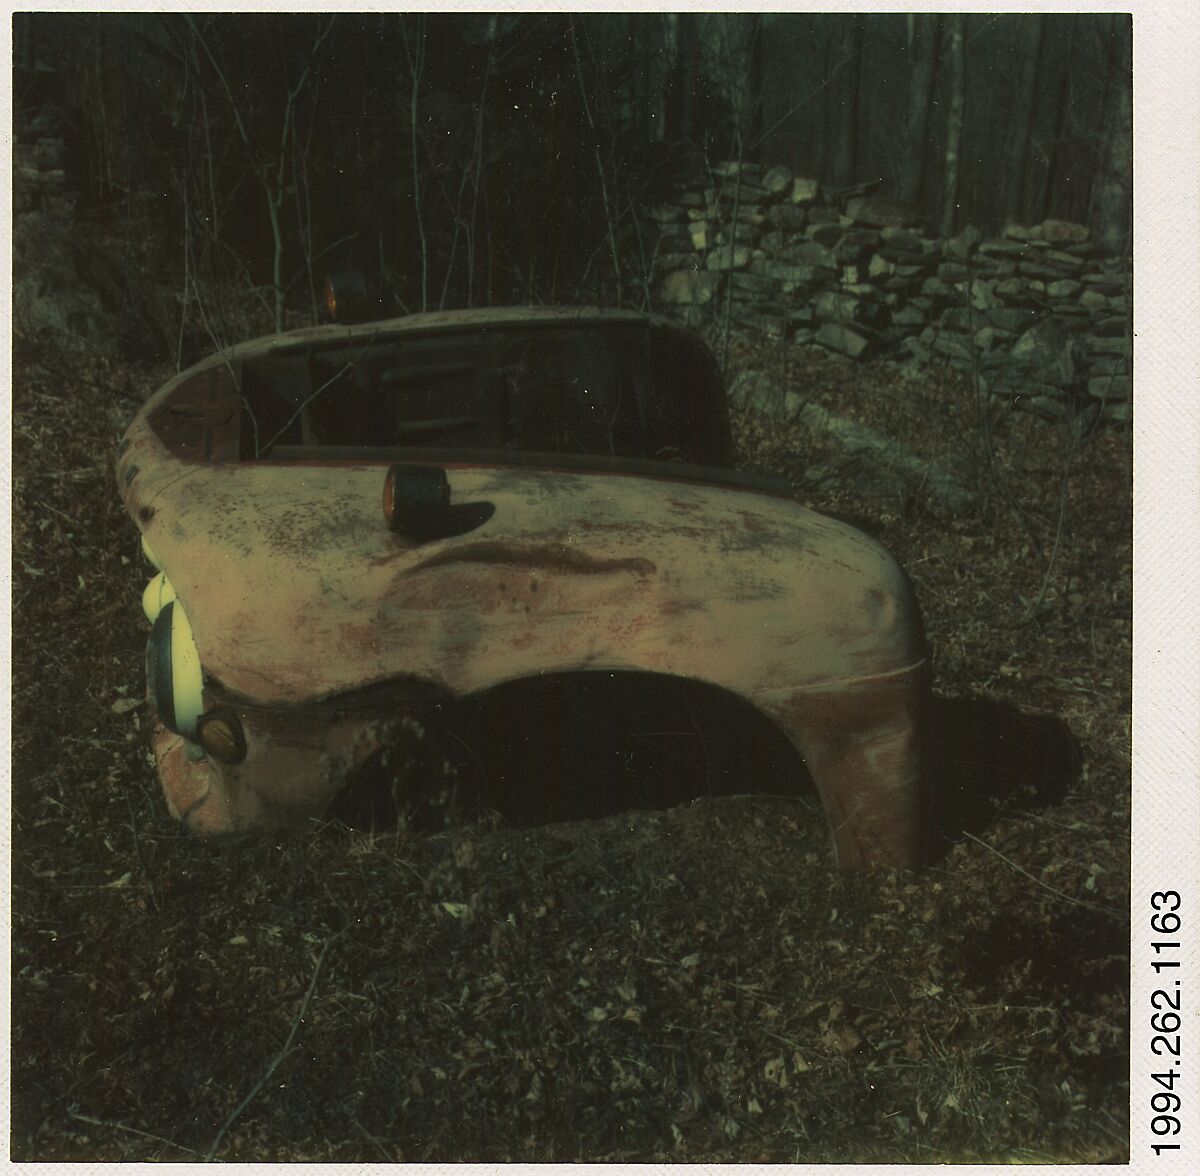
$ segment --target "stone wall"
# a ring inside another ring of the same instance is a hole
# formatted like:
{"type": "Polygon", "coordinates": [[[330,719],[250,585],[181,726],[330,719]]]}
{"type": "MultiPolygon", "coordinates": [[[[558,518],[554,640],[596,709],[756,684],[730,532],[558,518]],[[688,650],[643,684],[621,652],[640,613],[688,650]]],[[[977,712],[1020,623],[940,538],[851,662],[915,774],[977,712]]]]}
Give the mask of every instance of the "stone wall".
{"type": "Polygon", "coordinates": [[[1081,413],[1113,423],[1129,421],[1131,410],[1131,266],[1128,258],[1108,256],[1090,241],[1087,227],[1053,219],[1031,227],[1008,225],[1000,237],[986,238],[973,226],[945,241],[925,234],[915,209],[856,189],[834,194],[784,168],[726,162],[648,215],[658,231],[657,292],[662,308],[695,326],[730,319],[795,344],[817,344],[853,358],[893,357],[924,365],[942,363],[978,374],[981,388],[1052,419],[1081,413]]]}
{"type": "Polygon", "coordinates": [[[20,339],[48,334],[59,347],[110,352],[120,347],[142,357],[170,355],[177,329],[173,307],[154,282],[155,273],[138,270],[108,246],[96,218],[77,214],[79,177],[73,173],[63,79],[54,67],[41,64],[16,68],[13,75],[22,100],[14,105],[13,182],[13,333],[20,339]]]}
{"type": "Polygon", "coordinates": [[[13,329],[18,338],[49,330],[61,346],[111,345],[114,332],[111,313],[96,290],[80,275],[80,245],[74,229],[74,215],[78,199],[66,171],[65,125],[67,118],[57,74],[47,66],[16,69],[15,85],[27,93],[14,106],[13,181],[13,329]]]}

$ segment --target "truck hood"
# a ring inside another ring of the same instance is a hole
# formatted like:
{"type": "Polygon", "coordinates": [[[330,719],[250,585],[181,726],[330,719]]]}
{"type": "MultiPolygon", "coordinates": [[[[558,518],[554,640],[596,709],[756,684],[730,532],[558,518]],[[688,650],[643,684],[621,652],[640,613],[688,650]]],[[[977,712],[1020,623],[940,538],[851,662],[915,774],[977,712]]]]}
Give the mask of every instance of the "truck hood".
{"type": "Polygon", "coordinates": [[[460,695],[533,674],[570,670],[640,669],[692,677],[763,699],[894,672],[918,663],[924,652],[910,587],[902,570],[879,544],[854,529],[783,499],[743,490],[633,476],[477,465],[448,468],[453,503],[492,503],[492,517],[467,535],[417,544],[388,530],[380,504],[386,465],[189,464],[166,460],[149,462],[121,488],[127,504],[187,612],[205,671],[238,696],[263,704],[299,704],[398,677],[420,678],[460,695]]]}

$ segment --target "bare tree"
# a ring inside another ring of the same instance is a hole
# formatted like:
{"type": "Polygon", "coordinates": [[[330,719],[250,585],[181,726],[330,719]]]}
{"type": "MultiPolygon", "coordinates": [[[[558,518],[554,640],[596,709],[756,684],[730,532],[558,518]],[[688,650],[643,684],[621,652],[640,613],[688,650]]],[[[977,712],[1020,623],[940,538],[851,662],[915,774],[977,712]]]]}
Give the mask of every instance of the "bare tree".
{"type": "Polygon", "coordinates": [[[277,137],[267,144],[255,141],[242,116],[242,103],[234,93],[217,48],[207,38],[194,17],[187,16],[188,47],[193,68],[200,75],[207,65],[226,100],[237,135],[244,148],[248,164],[263,193],[272,234],[272,279],[275,330],[282,331],[285,327],[286,289],[283,272],[285,253],[284,205],[289,195],[296,196],[295,189],[288,183],[298,148],[297,112],[301,97],[307,90],[314,65],[319,59],[335,19],[332,15],[318,27],[312,45],[294,69],[294,75],[283,78],[283,109],[277,137]]]}
{"type": "Polygon", "coordinates": [[[1004,212],[1023,220],[1027,203],[1026,187],[1033,127],[1036,111],[1036,100],[1044,23],[1042,13],[1032,13],[1027,18],[1016,96],[1010,122],[1011,147],[1008,153],[1008,181],[1004,212]]]}
{"type": "MultiPolygon", "coordinates": [[[[1035,204],[1036,220],[1044,219],[1057,211],[1056,198],[1060,196],[1058,184],[1063,162],[1068,114],[1072,106],[1072,93],[1075,49],[1075,23],[1071,21],[1064,22],[1066,43],[1064,52],[1059,52],[1063,62],[1060,67],[1058,87],[1052,110],[1053,130],[1048,140],[1043,142],[1042,153],[1046,167],[1039,198],[1035,204]]],[[[1068,184],[1071,179],[1068,162],[1068,184]]]]}
{"type": "Polygon", "coordinates": [[[839,91],[841,100],[833,113],[834,134],[832,172],[835,187],[850,186],[856,178],[858,158],[858,122],[862,55],[865,36],[865,16],[856,13],[843,16],[844,24],[839,57],[844,74],[839,91]]]}
{"type": "Polygon", "coordinates": [[[941,230],[943,236],[948,237],[953,234],[958,203],[959,168],[965,100],[964,32],[965,17],[961,14],[949,14],[944,18],[947,48],[946,57],[949,74],[950,93],[948,102],[941,230]]]}
{"type": "Polygon", "coordinates": [[[911,65],[903,149],[897,181],[897,195],[903,200],[913,202],[919,201],[923,181],[936,56],[937,22],[934,14],[909,14],[908,55],[911,65]]]}
{"type": "Polygon", "coordinates": [[[1095,217],[1098,227],[1098,239],[1107,248],[1124,253],[1129,247],[1130,232],[1132,158],[1131,23],[1128,14],[1112,14],[1109,41],[1109,63],[1111,72],[1110,99],[1110,115],[1103,169],[1097,187],[1095,201],[1095,217]]]}
{"type": "Polygon", "coordinates": [[[695,132],[695,110],[697,85],[700,66],[699,16],[695,13],[673,14],[674,50],[665,107],[666,123],[665,136],[670,140],[692,144],[695,132]]]}
{"type": "Polygon", "coordinates": [[[747,118],[742,140],[750,147],[750,158],[757,158],[762,139],[763,115],[764,39],[763,16],[759,12],[749,15],[750,24],[747,60],[747,118]]]}
{"type": "Polygon", "coordinates": [[[620,302],[621,280],[621,261],[616,236],[616,221],[614,203],[609,194],[608,172],[602,157],[599,132],[587,92],[580,55],[576,26],[571,26],[570,39],[582,107],[594,142],[594,156],[603,204],[606,231],[616,285],[618,306],[620,302]]]}
{"type": "Polygon", "coordinates": [[[411,180],[414,214],[419,243],[421,268],[420,311],[428,311],[428,286],[429,252],[423,214],[421,186],[421,165],[418,153],[419,121],[419,91],[424,70],[426,37],[425,30],[425,17],[422,13],[417,19],[416,44],[414,49],[410,43],[407,26],[403,18],[400,23],[410,79],[408,120],[409,124],[411,159],[411,180]]]}
{"type": "Polygon", "coordinates": [[[179,272],[183,322],[172,348],[185,358],[197,340],[201,303],[210,329],[223,339],[290,322],[313,306],[321,253],[338,247],[338,265],[368,268],[392,310],[552,297],[571,290],[603,301],[640,297],[653,272],[637,211],[661,200],[686,143],[720,157],[764,158],[831,180],[893,175],[898,195],[925,204],[935,223],[1052,214],[1090,222],[1098,236],[1128,222],[1129,32],[1105,16],[1005,15],[937,20],[926,15],[786,17],[733,13],[457,16],[409,13],[361,23],[348,18],[240,15],[62,16],[61,39],[81,116],[78,144],[94,203],[119,202],[143,237],[132,245],[161,248],[179,272]],[[759,65],[767,67],[771,101],[761,131],[755,130],[759,65]]]}

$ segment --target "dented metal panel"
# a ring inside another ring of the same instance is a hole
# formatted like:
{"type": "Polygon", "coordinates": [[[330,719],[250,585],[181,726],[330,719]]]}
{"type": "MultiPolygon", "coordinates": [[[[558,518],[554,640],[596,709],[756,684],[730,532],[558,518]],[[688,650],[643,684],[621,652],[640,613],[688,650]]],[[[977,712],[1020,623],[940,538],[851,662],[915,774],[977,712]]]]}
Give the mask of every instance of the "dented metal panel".
{"type": "Polygon", "coordinates": [[[481,528],[458,538],[417,545],[386,530],[380,508],[383,468],[200,467],[157,488],[151,474],[143,474],[144,504],[154,511],[144,531],[189,615],[204,666],[230,689],[268,703],[299,703],[402,673],[427,678],[458,694],[484,689],[508,678],[570,668],[645,668],[718,682],[753,694],[854,679],[910,664],[921,656],[910,625],[911,601],[905,577],[883,549],[857,531],[790,503],[735,491],[637,478],[496,469],[448,470],[455,502],[490,501],[496,512],[481,528]]]}
{"type": "MultiPolygon", "coordinates": [[[[186,760],[178,736],[159,736],[159,766],[175,811],[205,832],[280,824],[320,811],[356,764],[395,735],[395,714],[332,716],[320,704],[374,683],[405,682],[457,697],[532,675],[579,670],[641,670],[712,683],[747,699],[779,723],[805,758],[830,816],[839,858],[843,865],[915,864],[921,845],[920,719],[927,684],[924,639],[908,579],[884,548],[853,528],[766,493],[625,473],[506,467],[472,458],[447,468],[453,503],[491,503],[491,517],[466,534],[417,544],[384,525],[380,497],[387,463],[230,462],[228,443],[196,433],[198,419],[221,425],[226,398],[211,378],[202,397],[193,376],[182,416],[191,422],[187,454],[175,455],[149,419],[170,407],[170,387],[154,399],[131,428],[117,477],[123,496],[187,612],[204,670],[242,710],[250,753],[238,767],[186,760]]],[[[288,336],[288,342],[331,338],[345,327],[288,336]]],[[[418,316],[433,330],[440,316],[418,316]]]]}

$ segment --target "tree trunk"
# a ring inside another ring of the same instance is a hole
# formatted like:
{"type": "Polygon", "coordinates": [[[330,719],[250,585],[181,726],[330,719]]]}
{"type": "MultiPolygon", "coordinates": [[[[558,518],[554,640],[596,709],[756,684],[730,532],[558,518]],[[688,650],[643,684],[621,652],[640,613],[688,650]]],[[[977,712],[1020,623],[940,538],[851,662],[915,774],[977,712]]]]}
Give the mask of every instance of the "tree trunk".
{"type": "Polygon", "coordinates": [[[428,311],[428,284],[429,256],[423,214],[418,136],[420,120],[419,103],[419,93],[424,64],[425,46],[425,18],[423,14],[418,17],[415,38],[415,47],[410,47],[407,27],[401,19],[410,83],[408,112],[411,166],[412,203],[418,240],[420,268],[420,311],[428,311]]]}
{"type": "Polygon", "coordinates": [[[904,145],[897,183],[897,196],[904,201],[915,203],[920,199],[928,135],[928,126],[936,59],[936,18],[930,14],[909,14],[911,34],[909,44],[911,67],[904,145]]]}
{"type": "Polygon", "coordinates": [[[820,90],[821,103],[820,136],[815,156],[820,163],[819,168],[822,178],[826,175],[832,178],[831,162],[836,135],[834,127],[835,109],[835,100],[828,83],[833,65],[833,51],[831,47],[831,32],[828,18],[812,16],[812,36],[820,45],[820,76],[828,82],[820,90]]]}
{"type": "Polygon", "coordinates": [[[959,165],[965,98],[964,28],[965,18],[962,14],[950,14],[945,17],[947,38],[947,61],[949,68],[950,93],[948,102],[941,232],[943,237],[953,236],[958,202],[959,165]]]}
{"type": "Polygon", "coordinates": [[[858,107],[861,75],[861,64],[865,25],[865,19],[860,13],[842,17],[845,22],[837,64],[843,76],[839,91],[842,98],[834,120],[836,126],[832,169],[834,187],[849,187],[856,180],[858,107]]]}
{"type": "Polygon", "coordinates": [[[763,16],[757,13],[752,16],[748,52],[748,66],[746,95],[747,103],[747,124],[741,141],[749,146],[748,158],[757,159],[761,152],[763,97],[764,49],[763,16]]]}
{"type": "Polygon", "coordinates": [[[283,261],[284,245],[281,220],[283,196],[282,191],[269,191],[266,192],[270,222],[272,231],[273,257],[272,273],[274,298],[274,325],[276,333],[282,333],[285,328],[285,292],[283,282],[283,261]]]}
{"type": "Polygon", "coordinates": [[[1112,18],[1110,109],[1109,131],[1102,175],[1096,197],[1094,221],[1097,229],[1097,239],[1102,246],[1120,254],[1129,250],[1131,223],[1132,131],[1131,70],[1131,21],[1127,14],[1114,14],[1112,18]]]}
{"type": "Polygon", "coordinates": [[[1024,221],[1029,203],[1027,195],[1027,183],[1031,140],[1036,108],[1036,97],[1044,22],[1043,15],[1037,12],[1026,17],[1027,36],[1021,62],[1021,73],[1010,123],[1011,143],[1008,165],[1008,182],[1004,212],[1019,221],[1024,221]]]}
{"type": "Polygon", "coordinates": [[[678,78],[679,32],[679,13],[664,13],[658,16],[661,48],[652,55],[646,67],[651,79],[652,106],[648,137],[651,142],[662,142],[670,138],[676,119],[673,107],[675,100],[674,88],[678,78]]]}
{"type": "Polygon", "coordinates": [[[647,51],[642,44],[641,14],[630,12],[626,16],[622,26],[624,34],[618,36],[619,51],[634,63],[629,86],[625,92],[615,96],[623,125],[636,128],[639,134],[648,134],[652,121],[650,110],[652,104],[649,57],[655,50],[647,51]]]}
{"type": "Polygon", "coordinates": [[[1067,113],[1070,108],[1074,49],[1074,25],[1069,22],[1066,26],[1067,42],[1065,60],[1062,68],[1060,89],[1055,107],[1054,131],[1047,154],[1047,168],[1035,219],[1041,221],[1057,213],[1064,216],[1067,210],[1058,208],[1055,202],[1055,188],[1058,178],[1059,160],[1067,123],[1067,113]]]}
{"type": "Polygon", "coordinates": [[[678,14],[678,39],[675,66],[676,76],[673,89],[676,103],[676,121],[672,137],[688,144],[692,144],[695,134],[697,84],[700,68],[699,16],[691,11],[678,14]]]}

